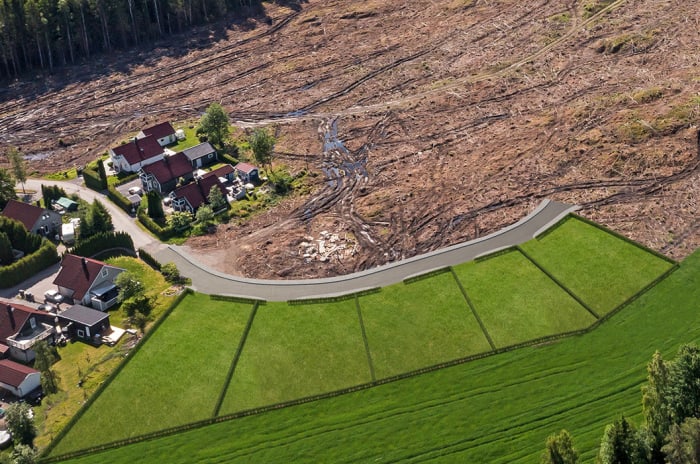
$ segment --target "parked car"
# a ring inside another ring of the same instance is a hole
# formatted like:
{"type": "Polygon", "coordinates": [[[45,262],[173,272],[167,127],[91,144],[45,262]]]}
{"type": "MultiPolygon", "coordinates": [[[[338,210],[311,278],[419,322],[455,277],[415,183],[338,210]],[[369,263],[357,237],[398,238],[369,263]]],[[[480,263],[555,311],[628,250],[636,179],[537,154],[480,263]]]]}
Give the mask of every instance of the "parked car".
{"type": "Polygon", "coordinates": [[[45,297],[45,302],[47,301],[53,303],[59,304],[63,302],[64,301],[64,297],[57,290],[53,289],[46,291],[44,295],[45,297]]]}
{"type": "Polygon", "coordinates": [[[130,188],[129,187],[128,191],[130,195],[141,195],[143,192],[141,188],[142,187],[134,186],[130,188]]]}
{"type": "Polygon", "coordinates": [[[37,309],[41,311],[45,311],[51,313],[57,313],[58,309],[56,305],[49,303],[43,303],[45,304],[40,304],[37,309]]]}

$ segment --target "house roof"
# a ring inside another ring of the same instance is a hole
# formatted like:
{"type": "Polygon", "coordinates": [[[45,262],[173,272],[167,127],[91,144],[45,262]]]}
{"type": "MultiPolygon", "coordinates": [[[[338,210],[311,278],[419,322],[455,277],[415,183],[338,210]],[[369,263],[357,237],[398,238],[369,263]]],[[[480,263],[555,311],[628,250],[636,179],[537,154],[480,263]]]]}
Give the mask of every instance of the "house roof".
{"type": "Polygon", "coordinates": [[[204,175],[197,181],[175,189],[174,194],[176,198],[185,198],[192,207],[195,210],[207,202],[207,198],[211,189],[215,186],[218,186],[224,196],[226,195],[226,190],[219,180],[216,172],[212,171],[204,175]]]}
{"type": "Polygon", "coordinates": [[[2,359],[0,362],[0,382],[13,387],[18,388],[29,374],[39,373],[39,371],[28,366],[14,362],[8,359],[2,359]]]}
{"type": "Polygon", "coordinates": [[[258,170],[259,169],[255,166],[248,163],[243,162],[239,162],[235,167],[236,170],[239,171],[249,174],[254,170],[258,170]]]}
{"type": "Polygon", "coordinates": [[[74,322],[88,326],[92,326],[109,318],[109,314],[105,312],[100,311],[81,305],[77,304],[68,308],[58,315],[59,317],[68,321],[74,322]]]}
{"type": "Polygon", "coordinates": [[[163,153],[163,149],[159,144],[157,140],[154,136],[147,136],[143,138],[134,140],[130,142],[111,149],[117,155],[123,156],[127,161],[131,165],[150,159],[163,153]]]}
{"type": "Polygon", "coordinates": [[[212,145],[208,142],[204,142],[197,145],[193,147],[183,150],[183,152],[187,157],[191,161],[205,156],[211,153],[215,153],[215,150],[212,145]]]}
{"type": "Polygon", "coordinates": [[[91,258],[86,258],[71,254],[65,254],[62,260],[60,270],[53,283],[59,286],[74,290],[74,299],[82,299],[102,270],[108,264],[91,258]]]}
{"type": "Polygon", "coordinates": [[[175,134],[175,130],[172,126],[170,122],[163,122],[142,130],[145,136],[152,136],[156,138],[154,139],[159,139],[175,134]]]}
{"type": "Polygon", "coordinates": [[[218,168],[211,171],[213,173],[218,177],[223,177],[229,174],[234,172],[234,168],[230,164],[226,164],[218,168]]]}
{"type": "Polygon", "coordinates": [[[44,209],[30,204],[14,200],[9,200],[3,211],[3,215],[9,218],[14,219],[22,223],[27,230],[31,230],[36,223],[45,211],[44,209]]]}
{"type": "Polygon", "coordinates": [[[10,337],[18,333],[31,316],[40,316],[40,319],[45,319],[47,314],[27,306],[4,300],[0,300],[0,341],[4,342],[10,337]]]}
{"type": "Polygon", "coordinates": [[[67,210],[73,209],[77,209],[78,205],[78,203],[68,198],[65,197],[61,197],[55,202],[63,208],[67,210]]]}
{"type": "Polygon", "coordinates": [[[182,153],[177,153],[174,155],[165,157],[164,159],[143,167],[142,170],[148,174],[152,175],[161,184],[163,184],[180,177],[192,173],[192,166],[188,158],[182,153]]]}

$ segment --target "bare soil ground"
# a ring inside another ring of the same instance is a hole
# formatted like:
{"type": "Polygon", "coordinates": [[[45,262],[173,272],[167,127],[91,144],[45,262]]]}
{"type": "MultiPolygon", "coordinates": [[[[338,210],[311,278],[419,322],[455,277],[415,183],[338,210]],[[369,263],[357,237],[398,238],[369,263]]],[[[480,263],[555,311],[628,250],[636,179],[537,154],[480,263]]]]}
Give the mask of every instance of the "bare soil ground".
{"type": "Polygon", "coordinates": [[[220,226],[215,234],[187,242],[204,261],[225,272],[260,278],[305,278],[343,274],[411,256],[490,233],[522,217],[544,198],[580,204],[583,214],[674,258],[682,258],[700,245],[698,121],[700,114],[700,9],[683,0],[635,0],[608,2],[561,0],[514,1],[450,0],[373,1],[309,0],[298,11],[266,3],[267,21],[231,25],[225,36],[206,47],[206,29],[172,41],[174,47],[120,54],[35,84],[19,83],[0,93],[0,139],[38,157],[32,166],[41,173],[87,162],[144,125],[158,121],[196,119],[211,101],[221,102],[241,128],[274,124],[279,138],[275,161],[294,171],[310,170],[311,194],[291,196],[273,209],[243,222],[220,226]],[[337,235],[345,247],[322,261],[305,256],[324,230],[337,235]],[[591,16],[585,6],[607,7],[591,16]]]}

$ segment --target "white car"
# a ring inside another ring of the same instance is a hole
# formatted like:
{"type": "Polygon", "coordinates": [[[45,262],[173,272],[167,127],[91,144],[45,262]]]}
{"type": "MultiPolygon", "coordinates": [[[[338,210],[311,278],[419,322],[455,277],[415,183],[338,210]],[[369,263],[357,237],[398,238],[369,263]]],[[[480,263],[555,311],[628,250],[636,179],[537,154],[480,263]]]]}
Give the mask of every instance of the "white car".
{"type": "Polygon", "coordinates": [[[142,193],[142,189],[140,188],[142,187],[134,186],[130,188],[129,187],[128,191],[130,195],[141,195],[142,193]]]}
{"type": "Polygon", "coordinates": [[[45,301],[58,304],[62,303],[64,299],[63,295],[60,294],[57,290],[53,289],[46,291],[44,295],[45,297],[45,301]]]}

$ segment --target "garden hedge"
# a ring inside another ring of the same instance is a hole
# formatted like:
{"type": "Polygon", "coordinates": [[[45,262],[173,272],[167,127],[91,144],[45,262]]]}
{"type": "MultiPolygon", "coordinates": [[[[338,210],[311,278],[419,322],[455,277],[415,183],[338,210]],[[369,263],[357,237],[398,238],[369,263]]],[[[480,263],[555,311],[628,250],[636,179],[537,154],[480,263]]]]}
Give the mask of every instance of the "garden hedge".
{"type": "Polygon", "coordinates": [[[11,287],[33,276],[44,269],[59,261],[59,257],[55,245],[47,239],[43,239],[38,250],[7,266],[0,267],[0,288],[6,288],[11,287]]]}

